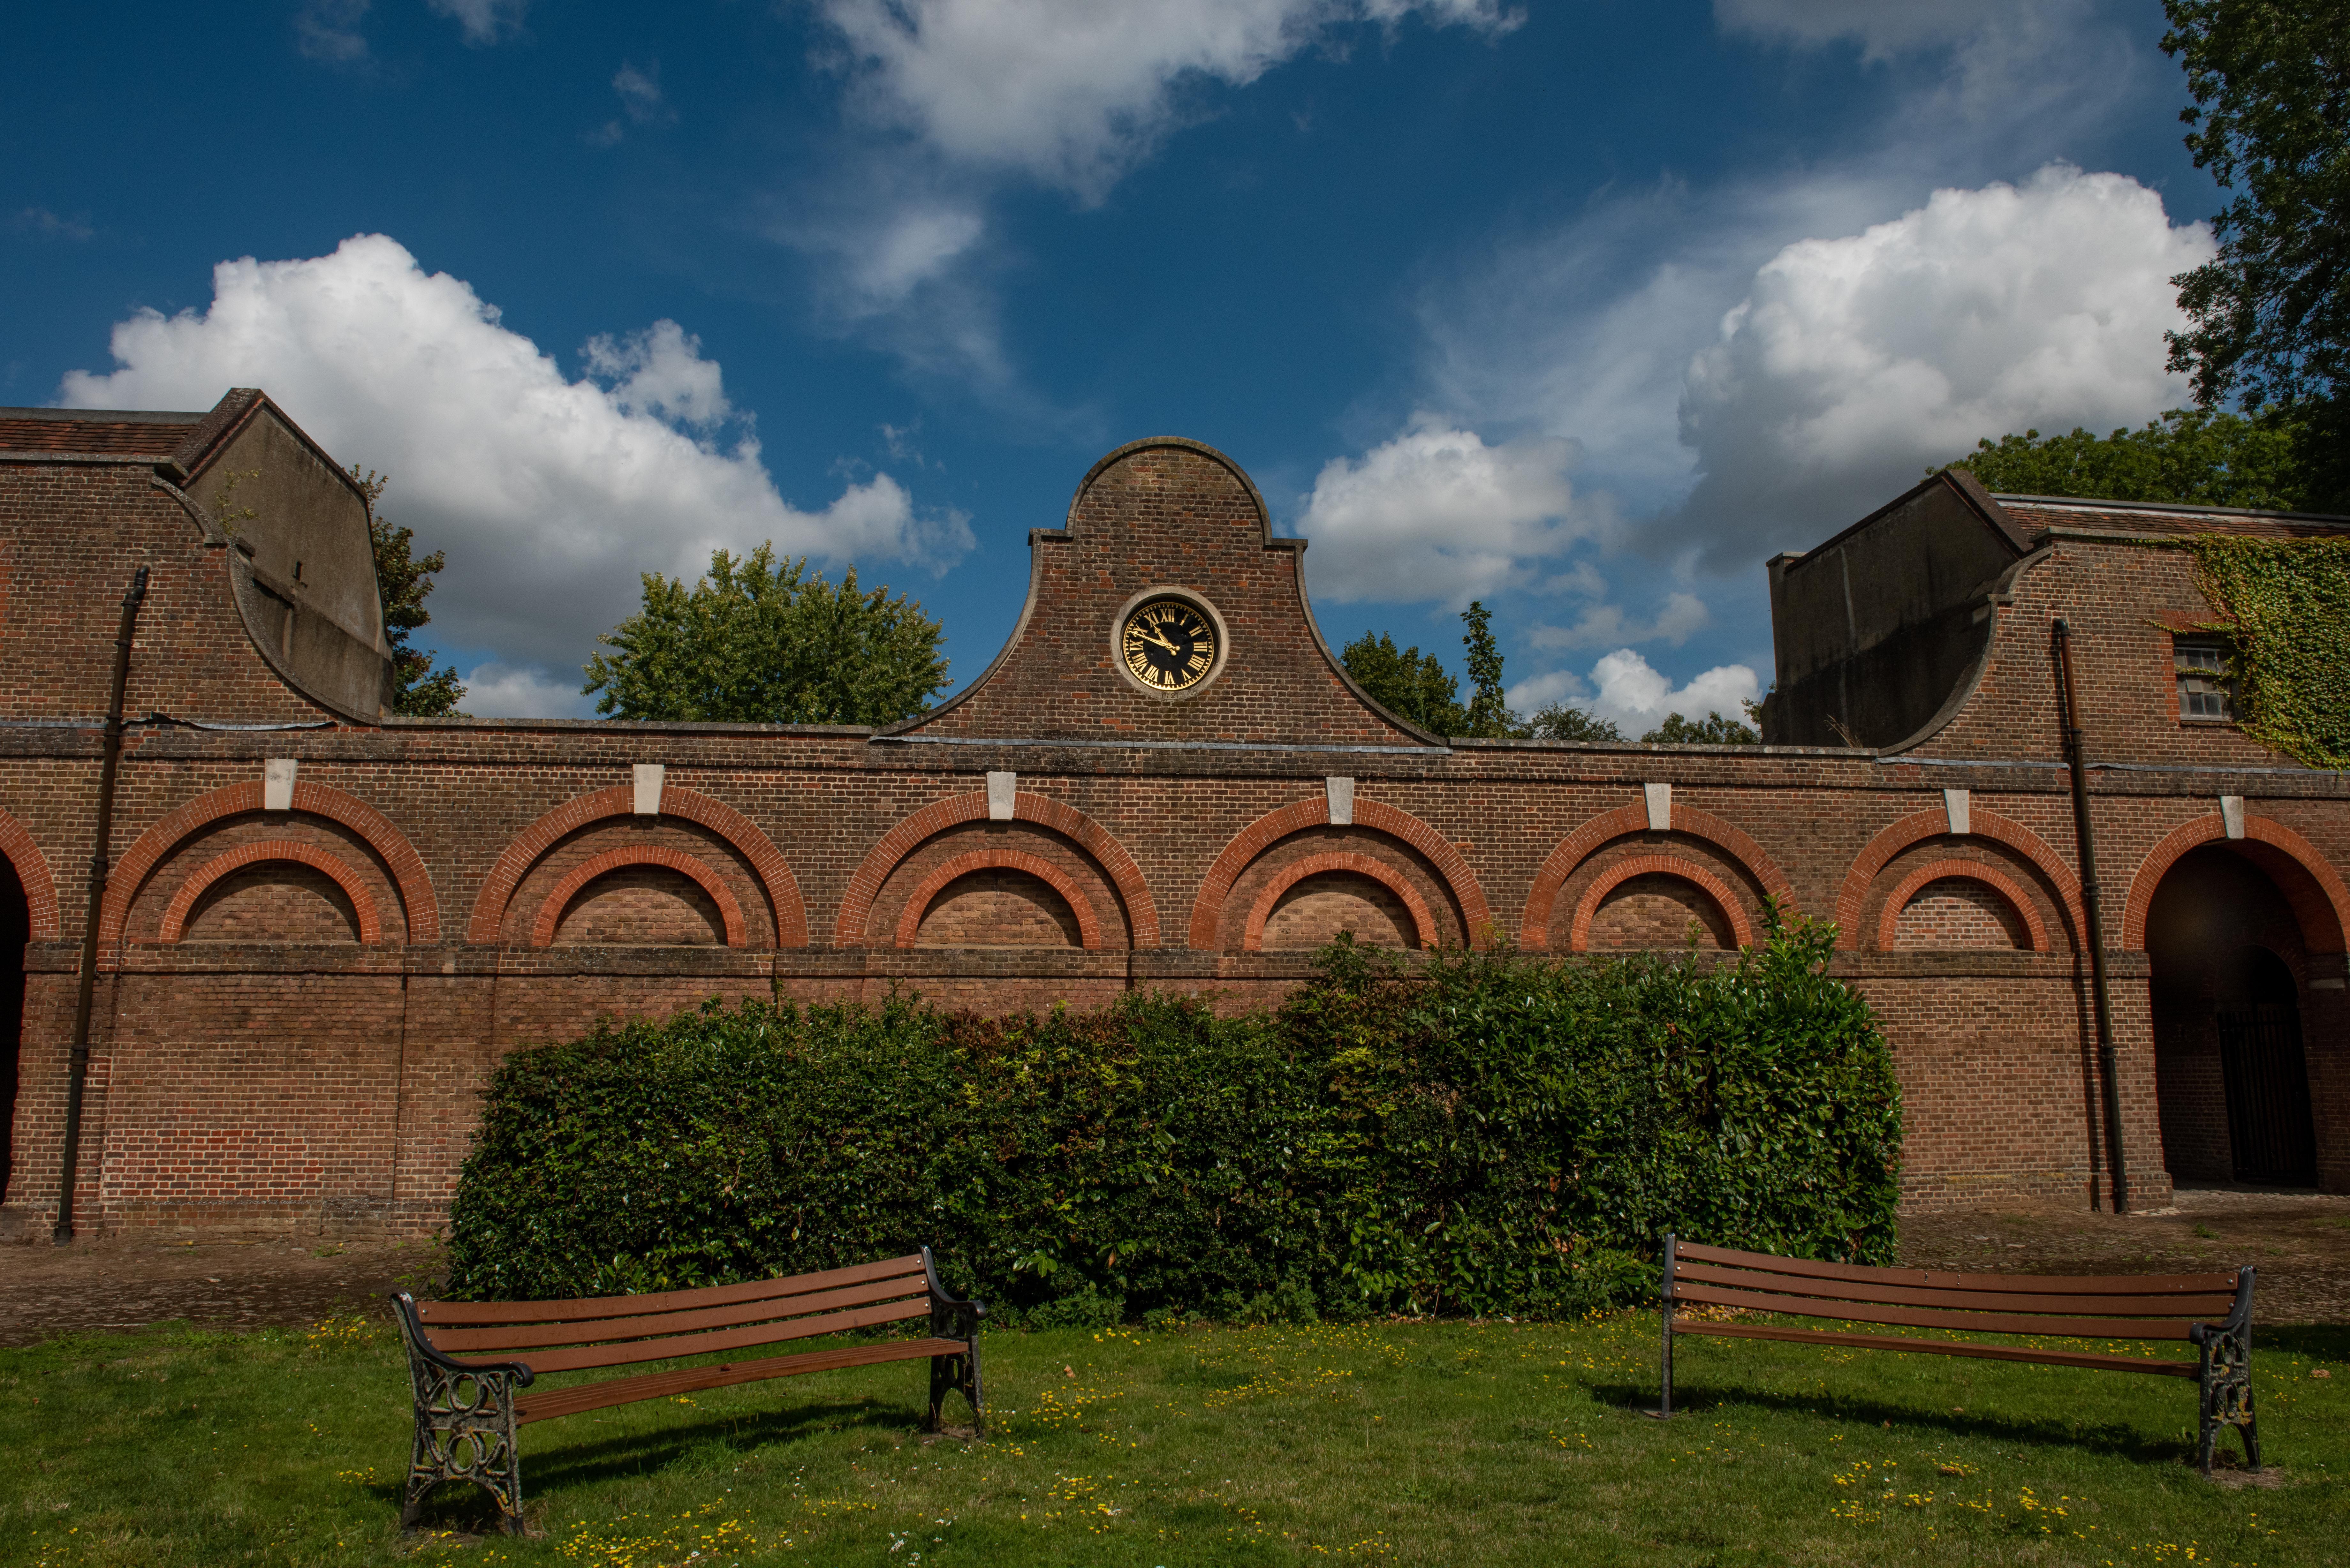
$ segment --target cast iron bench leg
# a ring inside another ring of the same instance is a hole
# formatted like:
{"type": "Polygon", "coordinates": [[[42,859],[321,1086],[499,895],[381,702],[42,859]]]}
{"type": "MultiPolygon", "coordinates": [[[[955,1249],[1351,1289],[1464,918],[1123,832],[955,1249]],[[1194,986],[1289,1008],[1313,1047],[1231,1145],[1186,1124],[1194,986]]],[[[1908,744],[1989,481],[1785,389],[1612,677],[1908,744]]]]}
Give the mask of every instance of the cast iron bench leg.
{"type": "Polygon", "coordinates": [[[455,1368],[438,1364],[442,1358],[422,1354],[407,1310],[394,1314],[407,1345],[414,1407],[414,1431],[400,1515],[402,1529],[415,1525],[425,1496],[442,1480],[470,1481],[489,1492],[500,1510],[502,1530],[508,1534],[523,1533],[521,1483],[513,1395],[517,1383],[527,1383],[528,1376],[500,1369],[455,1368]]]}

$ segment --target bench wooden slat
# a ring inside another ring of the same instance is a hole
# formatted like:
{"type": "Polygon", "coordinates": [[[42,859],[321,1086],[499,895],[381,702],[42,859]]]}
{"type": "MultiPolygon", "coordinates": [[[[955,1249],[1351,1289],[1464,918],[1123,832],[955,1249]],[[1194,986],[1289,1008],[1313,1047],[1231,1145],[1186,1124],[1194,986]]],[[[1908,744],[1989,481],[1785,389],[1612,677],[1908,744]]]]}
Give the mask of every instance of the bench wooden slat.
{"type": "Polygon", "coordinates": [[[1814,1278],[1677,1262],[1675,1282],[1694,1282],[1812,1299],[1990,1311],[2094,1314],[2111,1316],[2223,1316],[2234,1303],[2232,1292],[2193,1295],[2121,1296],[2073,1293],[2039,1293],[2029,1288],[2037,1282],[2026,1275],[2009,1282],[2016,1288],[2010,1292],[1963,1291],[1814,1278]]]}
{"type": "Polygon", "coordinates": [[[536,1374],[629,1365],[646,1361],[709,1354],[827,1334],[928,1315],[930,1309],[926,1300],[903,1303],[888,1303],[782,1324],[764,1324],[729,1330],[658,1339],[553,1350],[515,1357],[482,1358],[476,1364],[492,1365],[505,1359],[520,1359],[536,1374]]]}
{"type": "Polygon", "coordinates": [[[1673,1333],[1727,1337],[1804,1342],[1938,1355],[2017,1361],[2193,1378],[2199,1374],[2198,1364],[2101,1353],[2044,1350],[2020,1346],[1911,1338],[1773,1325],[1674,1319],[1673,1333]]]}
{"type": "Polygon", "coordinates": [[[513,1303],[418,1302],[415,1306],[420,1322],[436,1325],[451,1325],[585,1321],[598,1317],[631,1316],[807,1293],[878,1280],[901,1277],[925,1278],[920,1254],[914,1255],[811,1274],[705,1288],[613,1297],[513,1303]]]}
{"type": "Polygon", "coordinates": [[[2027,1280],[2032,1290],[2044,1293],[2119,1294],[2224,1293],[2232,1296],[2238,1280],[2233,1272],[2170,1275],[2095,1276],[2020,1275],[1836,1264],[1676,1241],[1677,1259],[1741,1267],[1812,1278],[1935,1287],[1942,1289],[2012,1292],[2027,1280]]]}
{"type": "Polygon", "coordinates": [[[515,1417],[519,1425],[648,1398],[668,1397],[707,1388],[796,1375],[962,1353],[968,1348],[962,1341],[926,1338],[844,1347],[613,1379],[546,1392],[526,1391],[516,1400],[515,1417]]]}
{"type": "Polygon", "coordinates": [[[692,1333],[748,1323],[778,1321],[887,1301],[921,1300],[927,1311],[927,1285],[920,1277],[879,1281],[808,1295],[773,1296],[698,1311],[676,1311],[643,1316],[467,1328],[432,1328],[429,1338],[435,1348],[448,1355],[497,1351],[523,1352],[534,1348],[618,1341],[692,1333]]]}
{"type": "Polygon", "coordinates": [[[1675,1300],[1792,1315],[1966,1331],[2079,1337],[2186,1341],[2189,1336],[2189,1324],[2177,1321],[2163,1323],[2135,1319],[2049,1316],[1921,1309],[1866,1303],[1831,1303],[1704,1285],[1675,1286],[1675,1300]]]}

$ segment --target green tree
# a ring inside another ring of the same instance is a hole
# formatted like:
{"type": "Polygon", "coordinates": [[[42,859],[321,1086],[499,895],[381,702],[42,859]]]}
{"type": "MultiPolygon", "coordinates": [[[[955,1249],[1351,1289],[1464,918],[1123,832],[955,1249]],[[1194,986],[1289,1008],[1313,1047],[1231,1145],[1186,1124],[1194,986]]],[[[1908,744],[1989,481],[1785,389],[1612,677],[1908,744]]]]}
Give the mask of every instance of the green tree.
{"type": "Polygon", "coordinates": [[[2169,26],[2161,47],[2182,63],[2192,104],[2181,112],[2194,163],[2235,194],[2211,222],[2220,250],[2214,260],[2174,279],[2192,329],[2168,335],[2171,368],[2192,374],[2198,403],[2208,410],[2231,400],[2250,407],[2278,405],[2298,418],[2308,473],[2308,504],[2333,510],[2350,505],[2350,0],[2165,0],[2169,26]]]}
{"type": "Polygon", "coordinates": [[[2251,417],[2225,411],[2175,410],[2138,430],[2119,429],[2102,438],[2077,427],[2068,434],[2043,437],[2036,430],[1979,441],[1976,452],[1928,471],[1966,469],[1991,491],[2014,493],[2289,510],[2307,504],[2300,429],[2277,414],[2251,417]]]}
{"type": "Polygon", "coordinates": [[[1367,632],[1342,649],[1341,662],[1356,683],[1382,706],[1422,729],[1442,736],[1467,732],[1468,714],[1458,701],[1458,684],[1434,653],[1424,654],[1415,646],[1399,650],[1389,634],[1367,632]]]}
{"type": "Polygon", "coordinates": [[[1760,735],[1753,727],[1718,712],[1710,713],[1700,721],[1692,721],[1672,711],[1659,726],[1640,737],[1645,743],[1760,744],[1760,735]]]}
{"type": "Polygon", "coordinates": [[[1473,601],[1461,618],[1469,629],[1462,638],[1472,690],[1464,733],[1481,738],[1510,735],[1520,726],[1505,704],[1503,683],[1503,659],[1490,628],[1491,616],[1480,601],[1473,601]]]}
{"type": "Polygon", "coordinates": [[[882,725],[920,713],[947,684],[948,662],[938,654],[942,630],[913,600],[860,589],[853,567],[838,586],[807,573],[806,557],[778,561],[767,543],[739,560],[722,550],[713,554],[709,575],[691,586],[651,573],[642,575],[642,608],[598,640],[614,651],[591,657],[583,692],[600,693],[598,713],[624,719],[882,725]]]}
{"type": "Polygon", "coordinates": [[[1617,724],[1563,702],[1550,704],[1520,722],[1515,732],[1518,738],[1594,742],[1622,742],[1625,738],[1617,724]]]}
{"type": "Polygon", "coordinates": [[[431,620],[421,603],[433,589],[435,575],[446,567],[445,551],[436,551],[420,559],[412,555],[412,529],[393,526],[374,505],[388,484],[388,477],[354,464],[348,472],[368,497],[370,537],[383,611],[385,636],[392,653],[391,682],[387,709],[397,715],[425,717],[455,715],[466,690],[452,665],[433,670],[434,651],[411,647],[410,636],[431,620]]]}

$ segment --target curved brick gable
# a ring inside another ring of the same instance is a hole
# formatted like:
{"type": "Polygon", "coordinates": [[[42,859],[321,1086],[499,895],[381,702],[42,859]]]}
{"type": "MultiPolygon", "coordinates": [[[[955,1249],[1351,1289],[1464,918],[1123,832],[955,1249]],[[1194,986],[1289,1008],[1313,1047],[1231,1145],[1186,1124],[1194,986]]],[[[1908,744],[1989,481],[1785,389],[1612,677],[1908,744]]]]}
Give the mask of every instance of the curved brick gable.
{"type": "Polygon", "coordinates": [[[902,735],[1395,746],[1440,744],[1381,711],[1347,680],[1313,623],[1302,578],[1303,541],[1274,538],[1256,488],[1229,458],[1198,442],[1160,437],[1123,447],[1098,463],[1080,486],[1064,529],[1032,533],[1032,583],[1020,622],[997,660],[961,697],[895,732],[902,735]],[[1214,606],[1230,640],[1222,672],[1197,692],[1179,698],[1146,694],[1116,667],[1113,637],[1121,610],[1137,596],[1156,588],[1186,589],[1214,606]]]}

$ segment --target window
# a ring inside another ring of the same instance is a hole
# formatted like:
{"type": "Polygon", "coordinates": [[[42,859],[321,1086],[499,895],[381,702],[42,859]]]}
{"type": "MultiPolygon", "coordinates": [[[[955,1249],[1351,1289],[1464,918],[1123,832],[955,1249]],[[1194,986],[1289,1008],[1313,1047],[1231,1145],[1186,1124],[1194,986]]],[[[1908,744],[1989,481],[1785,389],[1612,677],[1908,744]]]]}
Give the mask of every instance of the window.
{"type": "Polygon", "coordinates": [[[2235,718],[2233,683],[2229,668],[2229,649],[2224,642],[2178,640],[2173,645],[2179,716],[2184,721],[2231,721],[2235,718]]]}

